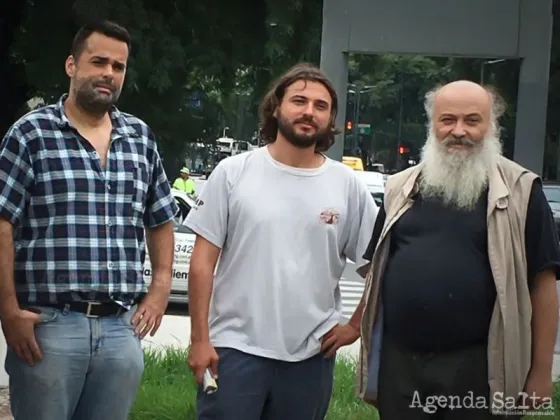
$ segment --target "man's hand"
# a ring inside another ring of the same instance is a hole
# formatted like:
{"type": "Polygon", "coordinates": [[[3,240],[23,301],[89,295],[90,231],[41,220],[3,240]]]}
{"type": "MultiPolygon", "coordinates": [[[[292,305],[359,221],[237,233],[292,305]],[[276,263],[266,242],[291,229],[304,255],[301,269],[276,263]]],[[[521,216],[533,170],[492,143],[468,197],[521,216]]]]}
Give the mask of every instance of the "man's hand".
{"type": "Polygon", "coordinates": [[[550,404],[552,398],[553,390],[552,372],[544,370],[540,371],[532,368],[529,373],[525,384],[524,391],[527,395],[526,400],[522,403],[529,405],[534,409],[538,409],[543,404],[550,404]]]}
{"type": "Polygon", "coordinates": [[[322,340],[321,350],[327,358],[332,358],[340,347],[352,344],[354,342],[360,337],[360,332],[349,324],[341,325],[339,324],[334,327],[326,334],[324,336],[322,340]]]}
{"type": "Polygon", "coordinates": [[[193,373],[198,384],[202,386],[204,371],[209,367],[215,379],[218,377],[218,367],[219,357],[215,349],[209,341],[201,341],[199,342],[193,342],[190,347],[187,359],[187,364],[193,373]]]}
{"type": "Polygon", "coordinates": [[[21,309],[3,318],[1,322],[7,344],[13,349],[18,357],[30,366],[34,366],[34,364],[42,360],[42,355],[35,337],[35,325],[41,322],[40,316],[33,312],[21,309]]]}
{"type": "Polygon", "coordinates": [[[141,340],[150,332],[150,336],[154,336],[160,326],[162,318],[166,310],[171,289],[174,254],[174,223],[171,221],[146,229],[146,242],[152,268],[152,280],[147,294],[139,305],[137,310],[130,321],[135,326],[135,333],[141,340]]]}
{"type": "Polygon", "coordinates": [[[142,340],[148,333],[153,337],[159,328],[164,314],[168,304],[169,294],[169,290],[166,288],[151,288],[140,304],[139,304],[136,312],[130,321],[135,328],[135,334],[142,340]]]}

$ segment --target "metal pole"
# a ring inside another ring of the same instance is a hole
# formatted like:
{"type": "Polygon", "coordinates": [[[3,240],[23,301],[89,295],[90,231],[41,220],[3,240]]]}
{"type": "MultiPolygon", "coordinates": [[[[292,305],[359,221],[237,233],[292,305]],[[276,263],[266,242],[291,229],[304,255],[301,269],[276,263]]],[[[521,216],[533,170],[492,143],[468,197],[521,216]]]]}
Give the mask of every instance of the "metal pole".
{"type": "Polygon", "coordinates": [[[356,97],[356,103],[354,117],[353,137],[352,146],[352,154],[356,150],[358,142],[358,134],[359,130],[358,127],[359,123],[360,103],[361,90],[358,86],[355,93],[356,97]]]}
{"type": "Polygon", "coordinates": [[[402,142],[402,134],[403,116],[404,94],[404,88],[403,83],[401,78],[400,87],[400,97],[399,112],[398,133],[398,140],[399,146],[402,142]]]}
{"type": "Polygon", "coordinates": [[[244,136],[245,108],[245,98],[244,94],[238,94],[237,113],[236,131],[235,135],[236,139],[243,140],[244,136]]]}
{"type": "Polygon", "coordinates": [[[396,162],[396,169],[399,170],[402,165],[402,158],[399,152],[399,147],[402,143],[402,134],[403,114],[404,88],[402,78],[402,74],[400,77],[400,87],[399,110],[399,116],[397,132],[397,139],[396,162]]]}

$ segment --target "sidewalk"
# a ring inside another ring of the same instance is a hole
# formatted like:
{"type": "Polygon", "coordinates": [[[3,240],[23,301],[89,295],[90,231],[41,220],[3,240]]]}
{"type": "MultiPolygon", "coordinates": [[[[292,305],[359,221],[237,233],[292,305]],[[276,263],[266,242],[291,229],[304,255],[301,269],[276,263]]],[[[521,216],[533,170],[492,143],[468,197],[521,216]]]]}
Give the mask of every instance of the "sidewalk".
{"type": "Polygon", "coordinates": [[[0,388],[0,420],[12,420],[12,417],[10,412],[9,401],[8,388],[0,388]]]}

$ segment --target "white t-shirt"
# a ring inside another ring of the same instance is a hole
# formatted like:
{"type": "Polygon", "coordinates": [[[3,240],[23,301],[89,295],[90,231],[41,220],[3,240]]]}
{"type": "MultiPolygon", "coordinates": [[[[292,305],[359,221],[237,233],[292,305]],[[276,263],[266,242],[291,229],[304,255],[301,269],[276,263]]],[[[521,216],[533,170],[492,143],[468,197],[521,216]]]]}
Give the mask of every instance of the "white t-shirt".
{"type": "Polygon", "coordinates": [[[195,232],[222,249],[215,276],[209,316],[210,340],[215,347],[230,347],[249,354],[285,361],[300,361],[316,355],[320,351],[321,337],[341,320],[340,290],[338,284],[348,258],[360,265],[365,264],[362,258],[370,239],[378,209],[366,186],[359,181],[351,169],[339,162],[329,159],[318,169],[299,169],[282,164],[274,160],[266,147],[222,160],[210,176],[199,197],[198,205],[190,211],[185,223],[195,232]]]}

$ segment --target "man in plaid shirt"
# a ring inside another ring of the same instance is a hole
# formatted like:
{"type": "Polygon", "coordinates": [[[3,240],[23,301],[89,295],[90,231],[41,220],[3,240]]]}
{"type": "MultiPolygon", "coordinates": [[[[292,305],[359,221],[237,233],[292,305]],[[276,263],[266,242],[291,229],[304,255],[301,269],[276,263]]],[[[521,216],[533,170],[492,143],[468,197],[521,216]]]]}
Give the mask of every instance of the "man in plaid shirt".
{"type": "Polygon", "coordinates": [[[70,90],[57,103],[28,113],[11,127],[0,145],[0,318],[8,346],[6,369],[10,377],[10,396],[15,420],[94,419],[126,420],[143,373],[142,337],[157,331],[167,305],[171,284],[174,237],[172,220],[177,210],[158,152],[154,135],[144,121],[119,111],[115,106],[123,84],[131,41],[127,30],[109,22],[84,26],[76,35],[64,67],[70,79],[70,90]],[[142,271],[146,242],[153,267],[153,278],[149,289],[144,283],[142,271]]]}

